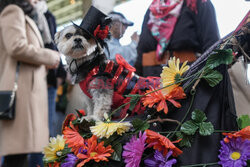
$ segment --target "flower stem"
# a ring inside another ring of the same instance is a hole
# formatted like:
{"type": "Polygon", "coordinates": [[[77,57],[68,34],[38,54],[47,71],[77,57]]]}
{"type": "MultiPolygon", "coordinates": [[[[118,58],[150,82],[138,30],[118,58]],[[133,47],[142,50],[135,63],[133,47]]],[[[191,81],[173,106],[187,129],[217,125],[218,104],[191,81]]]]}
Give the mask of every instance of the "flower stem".
{"type": "Polygon", "coordinates": [[[214,133],[225,133],[236,132],[234,131],[230,130],[232,131],[228,130],[214,130],[214,133]]]}
{"type": "Polygon", "coordinates": [[[192,84],[193,84],[194,81],[196,80],[197,83],[198,80],[200,80],[201,77],[203,72],[204,72],[204,69],[196,73],[197,75],[195,76],[195,78],[187,85],[183,89],[185,90],[186,89],[192,84]],[[197,76],[199,76],[198,79],[197,76]],[[199,75],[200,75],[200,76],[199,75]]]}
{"type": "Polygon", "coordinates": [[[143,95],[139,95],[142,97],[155,92],[166,88],[176,84],[180,83],[193,77],[194,76],[195,76],[201,72],[199,70],[198,72],[186,78],[184,78],[179,81],[173,83],[165,86],[161,88],[154,90],[143,95]]]}
{"type": "Polygon", "coordinates": [[[201,164],[187,165],[183,165],[179,167],[200,167],[198,166],[204,167],[218,164],[218,162],[213,162],[215,163],[207,163],[201,164]]]}
{"type": "Polygon", "coordinates": [[[127,105],[128,104],[130,104],[130,102],[128,102],[120,106],[114,110],[112,112],[109,117],[110,117],[119,110],[123,107],[127,105]]]}
{"type": "MultiPolygon", "coordinates": [[[[225,133],[234,132],[236,131],[232,131],[218,130],[214,130],[213,134],[214,133],[225,133]]],[[[162,134],[167,133],[171,133],[182,132],[178,130],[176,131],[171,131],[157,132],[162,134]]]]}
{"type": "Polygon", "coordinates": [[[180,123],[179,125],[178,123],[178,125],[174,131],[174,132],[171,136],[171,133],[170,133],[165,137],[170,138],[172,138],[174,135],[176,130],[177,131],[183,123],[187,116],[190,111],[193,104],[194,98],[195,93],[191,95],[193,96],[192,97],[190,105],[187,112],[186,113],[180,123]]]}

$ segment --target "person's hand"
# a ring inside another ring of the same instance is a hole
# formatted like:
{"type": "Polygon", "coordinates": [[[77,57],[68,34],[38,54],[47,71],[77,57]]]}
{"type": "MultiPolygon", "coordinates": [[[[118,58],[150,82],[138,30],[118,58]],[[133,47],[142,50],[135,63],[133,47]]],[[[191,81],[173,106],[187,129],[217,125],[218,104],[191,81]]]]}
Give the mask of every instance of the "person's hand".
{"type": "Polygon", "coordinates": [[[60,53],[55,51],[54,52],[53,56],[57,57],[56,58],[55,63],[52,65],[48,65],[47,68],[50,69],[55,69],[59,66],[60,60],[60,53]]]}
{"type": "Polygon", "coordinates": [[[138,36],[137,32],[134,32],[131,37],[131,40],[135,41],[137,44],[139,41],[139,34],[138,36]]]}

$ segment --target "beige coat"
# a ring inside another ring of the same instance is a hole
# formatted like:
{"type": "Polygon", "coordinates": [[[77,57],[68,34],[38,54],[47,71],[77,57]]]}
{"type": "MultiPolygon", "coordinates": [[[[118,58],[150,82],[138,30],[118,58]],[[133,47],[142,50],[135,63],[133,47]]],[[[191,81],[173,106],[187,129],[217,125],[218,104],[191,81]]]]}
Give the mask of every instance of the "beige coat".
{"type": "Polygon", "coordinates": [[[37,152],[43,151],[43,147],[47,145],[49,137],[48,128],[48,111],[46,75],[46,70],[45,65],[50,66],[56,64],[58,57],[58,53],[54,52],[54,51],[42,48],[43,44],[41,36],[39,31],[32,19],[25,15],[22,9],[15,5],[9,5],[1,12],[0,19],[0,90],[13,90],[14,84],[17,60],[21,62],[18,83],[16,107],[16,116],[15,120],[8,121],[0,120],[0,156],[4,155],[24,153],[37,152]]]}
{"type": "Polygon", "coordinates": [[[238,116],[248,114],[250,117],[250,85],[247,84],[246,70],[245,69],[242,62],[237,62],[229,69],[229,73],[232,85],[235,103],[236,108],[236,112],[238,116]]]}

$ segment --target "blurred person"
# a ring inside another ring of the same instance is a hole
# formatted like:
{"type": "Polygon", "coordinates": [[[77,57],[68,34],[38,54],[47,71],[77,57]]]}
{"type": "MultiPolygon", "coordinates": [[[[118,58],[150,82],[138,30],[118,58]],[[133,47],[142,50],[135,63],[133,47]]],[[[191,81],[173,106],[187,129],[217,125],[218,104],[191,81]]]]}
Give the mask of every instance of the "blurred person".
{"type": "MultiPolygon", "coordinates": [[[[59,111],[57,113],[56,108],[56,97],[57,87],[63,84],[64,81],[66,76],[66,72],[64,68],[61,59],[58,68],[54,69],[49,69],[47,74],[48,94],[48,99],[49,121],[49,136],[51,137],[55,137],[59,132],[60,134],[61,127],[60,127],[63,121],[65,115],[64,113],[59,111]]],[[[41,35],[42,35],[43,40],[45,48],[51,49],[53,50],[57,50],[56,46],[53,41],[54,41],[54,36],[56,32],[57,25],[56,24],[56,20],[53,14],[48,10],[48,6],[47,5],[46,0],[39,0],[35,2],[35,6],[34,7],[37,14],[37,19],[35,19],[35,21],[40,31],[42,31],[41,35]]],[[[29,155],[29,166],[31,167],[36,166],[38,165],[43,166],[43,160],[42,162],[43,154],[41,153],[34,153],[29,155]]]]}
{"type": "Polygon", "coordinates": [[[133,66],[136,60],[137,55],[137,51],[136,48],[138,43],[139,37],[137,33],[135,32],[132,34],[131,39],[131,43],[128,45],[121,46],[123,45],[121,45],[119,40],[122,38],[128,26],[133,26],[134,23],[126,19],[124,15],[118,12],[111,11],[108,16],[111,17],[112,21],[110,29],[111,36],[111,40],[107,40],[108,50],[108,52],[106,48],[105,51],[106,56],[110,55],[110,59],[113,60],[115,60],[115,55],[118,54],[122,55],[129,64],[133,66]]]}
{"type": "Polygon", "coordinates": [[[27,161],[27,153],[38,153],[42,152],[44,147],[48,144],[49,133],[48,122],[48,101],[46,77],[46,68],[52,69],[57,68],[60,61],[60,54],[57,52],[50,49],[43,48],[44,44],[44,40],[41,35],[44,31],[38,29],[36,24],[37,14],[34,8],[36,1],[34,0],[5,0],[0,2],[0,46],[1,50],[0,61],[0,90],[13,90],[17,64],[18,61],[20,64],[19,68],[18,87],[16,94],[16,116],[14,120],[0,120],[0,156],[4,156],[3,167],[24,167],[27,161]]]}
{"type": "MultiPolygon", "coordinates": [[[[159,76],[162,72],[162,67],[167,64],[168,60],[173,57],[179,58],[181,64],[187,61],[191,64],[196,61],[200,54],[204,53],[208,48],[218,41],[220,37],[218,29],[214,7],[210,0],[153,0],[144,17],[139,43],[137,48],[138,54],[136,65],[136,73],[143,76],[159,76]]],[[[201,81],[194,89],[196,93],[192,98],[190,91],[191,85],[184,90],[187,95],[185,101],[182,101],[182,107],[178,109],[171,108],[170,113],[168,113],[167,118],[180,121],[184,118],[188,121],[191,117],[191,113],[186,113],[190,110],[200,109],[206,115],[207,121],[211,122],[215,129],[231,130],[232,131],[237,130],[236,115],[232,89],[226,65],[222,65],[215,69],[221,73],[223,79],[219,84],[214,87],[209,87],[206,82],[201,81]]],[[[192,138],[192,147],[183,149],[182,155],[176,158],[177,162],[177,166],[182,166],[193,164],[204,164],[218,161],[218,151],[220,146],[220,142],[223,138],[222,134],[215,133],[205,138],[197,134],[192,138]]],[[[171,123],[165,122],[157,122],[153,128],[161,132],[179,130],[179,127],[171,123]]],[[[198,71],[205,64],[198,65],[198,71]]],[[[190,70],[195,68],[191,65],[190,70]]]]}
{"type": "Polygon", "coordinates": [[[162,71],[162,64],[166,64],[169,59],[174,56],[179,59],[182,64],[186,59],[189,63],[194,62],[200,54],[201,54],[220,38],[214,8],[210,0],[182,0],[178,1],[174,0],[153,0],[153,1],[146,12],[143,23],[140,38],[137,49],[138,55],[135,66],[136,68],[136,73],[143,76],[159,76],[162,71]]]}
{"type": "MultiPolygon", "coordinates": [[[[250,61],[247,57],[248,56],[243,56],[240,58],[238,58],[238,55],[244,55],[243,51],[240,50],[238,52],[237,50],[233,52],[239,54],[235,56],[235,60],[237,58],[236,62],[229,69],[229,75],[231,80],[233,91],[236,108],[237,116],[248,115],[250,116],[249,107],[250,109],[250,82],[248,77],[248,73],[250,61]]],[[[242,50],[244,50],[245,54],[246,55],[250,55],[250,12],[249,10],[247,14],[238,27],[242,27],[240,31],[241,32],[237,34],[237,38],[232,38],[231,42],[235,47],[237,46],[241,46],[242,50]]]]}
{"type": "MultiPolygon", "coordinates": [[[[55,137],[57,134],[58,130],[55,128],[58,123],[58,115],[61,114],[56,112],[56,96],[57,88],[58,86],[63,84],[66,77],[66,72],[64,68],[61,59],[58,68],[54,69],[50,69],[48,70],[47,79],[48,89],[49,109],[49,121],[50,137],[55,137]]],[[[54,16],[48,9],[47,5],[46,0],[38,0],[36,4],[35,5],[35,10],[37,11],[38,15],[37,23],[38,27],[40,30],[44,30],[42,34],[44,40],[44,44],[45,48],[47,48],[58,51],[57,50],[57,48],[54,42],[54,36],[56,32],[57,27],[56,22],[56,20],[54,16]]]]}

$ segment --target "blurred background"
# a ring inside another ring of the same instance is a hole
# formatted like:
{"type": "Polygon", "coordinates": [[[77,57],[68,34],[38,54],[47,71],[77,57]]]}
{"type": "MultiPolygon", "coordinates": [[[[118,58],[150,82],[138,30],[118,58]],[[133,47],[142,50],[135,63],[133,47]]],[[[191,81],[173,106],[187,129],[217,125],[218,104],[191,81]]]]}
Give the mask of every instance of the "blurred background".
{"type": "MultiPolygon", "coordinates": [[[[138,34],[140,34],[143,18],[146,11],[152,0],[48,0],[48,6],[50,10],[55,16],[57,21],[58,31],[62,29],[73,21],[77,24],[79,24],[90,6],[93,5],[106,14],[113,10],[119,12],[123,13],[127,19],[134,22],[134,26],[128,28],[123,37],[120,41],[123,45],[130,43],[131,38],[130,37],[136,30],[138,34]]],[[[250,9],[250,0],[211,0],[215,8],[217,19],[218,24],[221,37],[223,37],[235,29],[240,22],[250,9]]],[[[248,76],[250,79],[250,68],[248,68],[249,71],[248,76]]]]}

